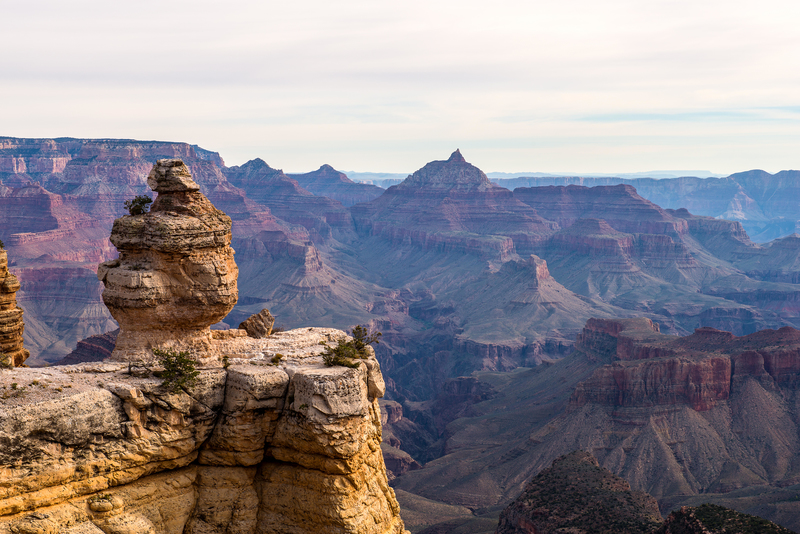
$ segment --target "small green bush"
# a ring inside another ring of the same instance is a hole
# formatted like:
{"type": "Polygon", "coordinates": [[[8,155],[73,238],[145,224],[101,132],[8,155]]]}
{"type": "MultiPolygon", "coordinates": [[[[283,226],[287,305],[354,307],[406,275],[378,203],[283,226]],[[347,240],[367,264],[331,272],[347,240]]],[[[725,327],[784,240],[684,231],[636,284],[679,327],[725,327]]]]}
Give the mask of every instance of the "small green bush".
{"type": "Polygon", "coordinates": [[[280,353],[276,353],[271,359],[271,361],[274,365],[278,365],[284,356],[284,355],[280,353]]]}
{"type": "Polygon", "coordinates": [[[0,249],[5,249],[4,244],[2,240],[0,240],[0,249]]]}
{"type": "Polygon", "coordinates": [[[159,363],[164,367],[164,371],[159,374],[163,380],[162,385],[172,393],[177,393],[183,389],[191,389],[196,384],[198,376],[200,372],[196,369],[196,362],[189,357],[189,351],[184,351],[178,352],[173,349],[153,349],[153,354],[159,359],[159,363]]]}
{"type": "Polygon", "coordinates": [[[141,215],[147,213],[149,209],[149,205],[154,201],[151,198],[145,195],[139,195],[133,199],[124,202],[124,206],[128,211],[130,215],[141,215]]]}
{"type": "Polygon", "coordinates": [[[359,366],[359,362],[353,360],[368,358],[368,353],[366,349],[372,343],[379,343],[379,338],[383,335],[379,332],[370,334],[365,326],[358,325],[352,329],[352,340],[347,341],[341,338],[335,347],[326,346],[322,354],[323,362],[328,366],[333,366],[337,365],[355,368],[359,366]]]}

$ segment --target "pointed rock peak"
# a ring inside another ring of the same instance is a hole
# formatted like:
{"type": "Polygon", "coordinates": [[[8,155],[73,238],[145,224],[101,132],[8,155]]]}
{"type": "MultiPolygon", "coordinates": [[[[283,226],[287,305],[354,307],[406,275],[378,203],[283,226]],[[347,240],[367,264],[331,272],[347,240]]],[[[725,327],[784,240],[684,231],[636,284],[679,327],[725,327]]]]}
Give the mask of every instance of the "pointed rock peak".
{"type": "Polygon", "coordinates": [[[243,168],[254,170],[266,169],[267,170],[276,171],[279,169],[274,169],[261,158],[256,158],[249,161],[242,165],[242,169],[243,168]]]}
{"type": "Polygon", "coordinates": [[[466,163],[466,161],[459,149],[456,149],[451,155],[449,159],[448,160],[449,162],[453,162],[466,163]]]}
{"type": "Polygon", "coordinates": [[[457,189],[463,191],[479,190],[484,191],[499,187],[491,183],[484,173],[478,168],[466,161],[460,151],[456,149],[448,160],[430,162],[410,176],[401,184],[401,189],[412,188],[417,189],[421,188],[443,190],[457,189]]]}

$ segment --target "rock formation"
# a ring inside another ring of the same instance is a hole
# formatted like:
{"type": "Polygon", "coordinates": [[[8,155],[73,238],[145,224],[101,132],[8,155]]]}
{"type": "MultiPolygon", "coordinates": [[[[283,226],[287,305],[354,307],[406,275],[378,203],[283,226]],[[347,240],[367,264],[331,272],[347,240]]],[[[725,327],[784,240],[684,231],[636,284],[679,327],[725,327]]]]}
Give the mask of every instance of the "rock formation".
{"type": "Polygon", "coordinates": [[[481,170],[466,161],[457,149],[448,160],[431,162],[411,175],[399,185],[390,187],[384,194],[369,203],[356,205],[351,208],[359,232],[384,238],[396,244],[412,243],[426,250],[465,252],[491,258],[505,258],[517,251],[530,251],[532,246],[540,242],[557,228],[557,224],[545,220],[532,209],[514,197],[510,191],[492,184],[481,170]]]}
{"type": "Polygon", "coordinates": [[[321,196],[317,196],[302,188],[295,179],[288,176],[281,170],[272,168],[258,157],[242,165],[225,169],[225,174],[230,183],[244,190],[251,199],[269,208],[275,215],[288,222],[301,225],[309,231],[315,242],[325,241],[335,233],[349,236],[353,230],[352,217],[342,204],[335,200],[321,196]]]}
{"type": "Polygon", "coordinates": [[[121,327],[112,358],[118,360],[149,359],[150,348],[163,346],[189,350],[206,358],[216,356],[212,350],[210,325],[223,319],[236,303],[238,296],[236,281],[238,274],[231,242],[231,219],[216,208],[199,190],[185,164],[179,160],[158,160],[148,178],[148,185],[158,194],[149,213],[125,216],[115,221],[110,240],[120,252],[119,258],[99,265],[98,277],[104,284],[103,300],[121,327]]]}
{"type": "Polygon", "coordinates": [[[353,182],[343,173],[326,164],[321,166],[318,170],[303,174],[289,174],[290,177],[296,180],[302,188],[316,195],[324,196],[340,202],[346,207],[359,203],[368,202],[380,196],[384,190],[376,185],[353,182]]]}
{"type": "Polygon", "coordinates": [[[308,327],[255,340],[243,330],[211,331],[207,328],[227,313],[236,300],[236,269],[230,246],[230,220],[199,193],[185,166],[177,160],[160,160],[148,179],[158,195],[150,214],[124,217],[115,223],[112,239],[121,252],[119,260],[102,265],[98,273],[107,286],[104,298],[122,327],[110,362],[0,371],[0,460],[0,533],[228,534],[313,533],[401,534],[405,531],[381,455],[381,417],[378,402],[386,388],[372,348],[356,367],[324,366],[321,355],[325,345],[344,337],[343,331],[308,327]],[[195,376],[187,366],[170,371],[165,360],[153,361],[151,347],[188,349],[197,366],[195,376]],[[165,387],[168,371],[184,377],[181,387],[165,387]]]}
{"type": "Polygon", "coordinates": [[[115,346],[117,337],[119,333],[119,328],[102,334],[97,334],[89,337],[78,342],[75,350],[53,365],[73,365],[82,363],[97,362],[101,361],[111,356],[115,346]]]}
{"type": "Polygon", "coordinates": [[[550,468],[544,470],[530,481],[521,495],[502,512],[496,534],[553,534],[564,532],[575,534],[650,534],[661,522],[658,504],[650,495],[640,491],[632,491],[628,483],[600,466],[595,458],[587,452],[576,451],[555,460],[550,468]]]}
{"type": "Polygon", "coordinates": [[[259,339],[269,336],[271,334],[275,320],[268,310],[266,308],[260,312],[251,316],[239,325],[239,329],[242,329],[246,331],[248,336],[259,339]]]}
{"type": "Polygon", "coordinates": [[[17,304],[16,293],[21,287],[16,277],[8,271],[8,261],[7,252],[0,247],[0,367],[19,366],[28,358],[29,352],[23,347],[23,333],[24,329],[23,316],[23,311],[17,304]]]}
{"type": "Polygon", "coordinates": [[[742,513],[720,506],[709,504],[704,504],[698,507],[682,507],[668,516],[662,527],[657,530],[652,534],[718,534],[741,533],[774,534],[794,534],[792,531],[762,518],[742,513]]]}

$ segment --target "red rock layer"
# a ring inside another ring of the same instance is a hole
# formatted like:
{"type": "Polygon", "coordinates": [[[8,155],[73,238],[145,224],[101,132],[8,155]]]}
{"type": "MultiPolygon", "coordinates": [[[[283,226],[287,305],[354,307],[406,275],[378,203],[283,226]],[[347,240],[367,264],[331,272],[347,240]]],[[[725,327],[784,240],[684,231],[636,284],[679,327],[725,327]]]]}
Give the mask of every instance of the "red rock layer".
{"type": "Polygon", "coordinates": [[[0,137],[0,178],[8,184],[7,180],[16,178],[15,174],[23,179],[15,179],[15,185],[30,180],[35,180],[41,175],[63,172],[67,164],[78,151],[84,141],[75,139],[27,139],[4,137],[0,137]]]}
{"type": "Polygon", "coordinates": [[[317,196],[302,188],[296,180],[286,175],[280,170],[272,168],[259,158],[248,162],[241,166],[227,168],[224,173],[232,184],[244,190],[251,199],[267,207],[279,217],[289,222],[302,225],[312,233],[312,237],[325,239],[331,237],[333,228],[347,233],[353,230],[352,218],[347,210],[337,201],[321,196],[317,196]]]}
{"type": "Polygon", "coordinates": [[[78,342],[75,350],[53,365],[72,365],[82,363],[102,361],[110,356],[114,349],[119,329],[113,331],[91,336],[78,342]]]}
{"type": "Polygon", "coordinates": [[[589,187],[570,185],[527,188],[516,188],[513,193],[515,197],[535,209],[538,214],[545,218],[556,222],[563,228],[569,227],[579,219],[603,219],[612,227],[618,231],[627,233],[682,235],[689,229],[686,221],[672,216],[658,206],[638,195],[635,189],[629,185],[624,185],[589,187]]]}
{"type": "Polygon", "coordinates": [[[800,370],[800,331],[786,326],[778,330],[765,330],[741,337],[711,328],[699,328],[692,335],[681,338],[659,334],[657,326],[647,319],[613,320],[590,319],[578,339],[577,348],[593,358],[612,362],[595,371],[591,377],[576,388],[569,403],[573,408],[591,403],[619,407],[640,407],[687,404],[697,411],[708,410],[729,397],[733,388],[749,375],[773,385],[796,384],[800,370]]]}

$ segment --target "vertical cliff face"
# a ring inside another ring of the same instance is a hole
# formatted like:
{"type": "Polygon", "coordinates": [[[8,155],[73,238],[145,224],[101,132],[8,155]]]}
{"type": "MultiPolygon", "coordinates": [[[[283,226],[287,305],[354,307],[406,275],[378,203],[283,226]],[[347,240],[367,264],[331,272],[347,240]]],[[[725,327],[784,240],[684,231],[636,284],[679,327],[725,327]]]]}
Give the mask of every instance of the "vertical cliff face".
{"type": "Polygon", "coordinates": [[[236,299],[236,266],[229,246],[231,221],[199,192],[186,167],[178,160],[160,160],[154,167],[148,182],[159,195],[150,214],[118,218],[112,236],[121,259],[101,265],[99,275],[106,285],[104,299],[122,327],[110,362],[37,369],[0,370],[0,443],[10,444],[0,450],[0,533],[229,534],[304,533],[403,534],[404,527],[381,453],[381,426],[378,402],[386,388],[373,350],[350,366],[325,366],[320,356],[326,345],[344,338],[345,333],[334,329],[305,328],[259,338],[249,337],[246,330],[208,331],[209,325],[228,313],[236,299]],[[156,346],[188,350],[197,367],[197,377],[179,387],[167,387],[161,379],[166,363],[153,357],[156,346]]]}
{"type": "Polygon", "coordinates": [[[238,299],[237,280],[238,271],[231,246],[231,219],[215,208],[199,190],[188,169],[181,160],[159,160],[148,177],[148,184],[158,195],[149,213],[125,216],[115,221],[110,239],[120,252],[120,258],[101,264],[97,276],[105,285],[103,300],[121,327],[112,359],[147,359],[149,348],[162,345],[193,349],[210,357],[211,339],[210,325],[219,321],[232,309],[238,299]]]}
{"type": "Polygon", "coordinates": [[[20,289],[20,285],[16,277],[8,271],[8,260],[6,251],[0,248],[0,365],[7,366],[17,366],[22,365],[29,355],[28,351],[23,347],[23,334],[24,326],[22,317],[23,313],[22,309],[17,305],[16,292],[20,289]]]}

